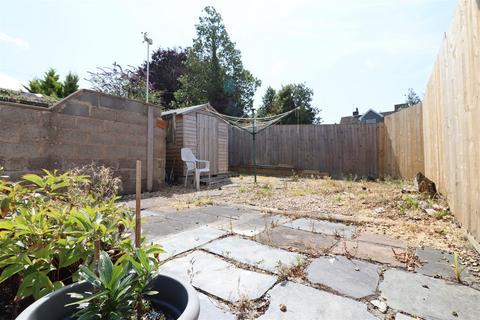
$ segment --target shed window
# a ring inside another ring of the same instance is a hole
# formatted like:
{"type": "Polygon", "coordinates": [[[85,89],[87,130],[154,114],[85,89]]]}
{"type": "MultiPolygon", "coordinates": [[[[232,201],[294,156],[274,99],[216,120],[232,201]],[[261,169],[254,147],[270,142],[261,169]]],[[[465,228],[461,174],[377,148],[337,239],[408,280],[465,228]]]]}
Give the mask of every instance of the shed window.
{"type": "Polygon", "coordinates": [[[376,119],[374,118],[372,119],[366,119],[365,123],[368,124],[373,124],[377,123],[376,119]]]}
{"type": "Polygon", "coordinates": [[[175,138],[176,127],[175,120],[175,116],[173,116],[171,117],[166,119],[167,124],[166,141],[169,144],[175,144],[175,138]]]}

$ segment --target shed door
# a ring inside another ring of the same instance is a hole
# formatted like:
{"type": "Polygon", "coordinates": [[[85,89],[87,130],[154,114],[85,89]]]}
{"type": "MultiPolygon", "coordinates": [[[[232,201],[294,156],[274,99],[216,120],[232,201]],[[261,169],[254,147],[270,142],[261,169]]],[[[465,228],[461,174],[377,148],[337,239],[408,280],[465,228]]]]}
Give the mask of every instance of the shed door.
{"type": "Polygon", "coordinates": [[[217,120],[215,117],[209,116],[199,113],[197,113],[197,158],[210,161],[210,170],[211,174],[218,174],[218,162],[217,141],[218,131],[217,120]]]}

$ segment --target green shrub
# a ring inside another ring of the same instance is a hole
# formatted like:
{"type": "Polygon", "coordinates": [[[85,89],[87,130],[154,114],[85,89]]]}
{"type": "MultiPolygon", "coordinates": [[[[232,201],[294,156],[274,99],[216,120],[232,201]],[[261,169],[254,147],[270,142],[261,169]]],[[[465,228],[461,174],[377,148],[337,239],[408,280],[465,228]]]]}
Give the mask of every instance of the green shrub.
{"type": "Polygon", "coordinates": [[[91,190],[84,192],[77,192],[78,185],[89,184],[89,179],[85,176],[45,171],[44,175],[26,174],[21,182],[13,182],[0,178],[0,198],[2,217],[0,221],[0,284],[13,276],[20,278],[20,284],[17,290],[15,301],[31,296],[37,299],[54,290],[77,280],[79,276],[78,272],[80,265],[88,266],[94,264],[94,257],[98,256],[98,249],[108,252],[114,261],[134,251],[132,240],[128,232],[134,225],[133,212],[115,204],[116,196],[104,197],[91,190]],[[72,192],[72,187],[77,187],[77,191],[72,192]],[[95,243],[99,243],[99,248],[95,248],[95,243]]]}

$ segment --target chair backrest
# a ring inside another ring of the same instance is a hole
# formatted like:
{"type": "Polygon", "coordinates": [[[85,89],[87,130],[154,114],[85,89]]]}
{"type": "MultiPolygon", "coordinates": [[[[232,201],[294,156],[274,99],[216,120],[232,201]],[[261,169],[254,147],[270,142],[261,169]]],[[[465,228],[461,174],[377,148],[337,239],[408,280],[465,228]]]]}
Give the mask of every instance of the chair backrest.
{"type": "Polygon", "coordinates": [[[181,155],[182,161],[184,161],[186,163],[188,171],[189,170],[194,170],[195,168],[196,158],[191,149],[187,148],[182,148],[181,151],[181,155]]]}

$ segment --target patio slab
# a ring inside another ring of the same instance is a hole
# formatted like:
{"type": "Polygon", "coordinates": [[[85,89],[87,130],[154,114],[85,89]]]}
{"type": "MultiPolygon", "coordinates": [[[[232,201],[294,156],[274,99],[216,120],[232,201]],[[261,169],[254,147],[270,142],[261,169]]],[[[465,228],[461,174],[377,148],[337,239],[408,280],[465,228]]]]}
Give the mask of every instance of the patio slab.
{"type": "MultiPolygon", "coordinates": [[[[403,267],[405,265],[397,260],[393,252],[392,247],[368,242],[344,240],[339,242],[332,250],[332,253],[342,255],[349,255],[359,259],[374,261],[399,267],[403,267]]],[[[393,248],[398,254],[404,249],[397,248],[393,248]]]]}
{"type": "Polygon", "coordinates": [[[191,282],[193,286],[227,301],[234,302],[244,298],[249,299],[256,299],[262,296],[276,282],[277,278],[273,276],[239,268],[214,255],[201,251],[195,251],[185,256],[171,260],[161,266],[161,271],[169,273],[180,277],[191,282]]]}
{"type": "Polygon", "coordinates": [[[320,284],[327,286],[342,294],[355,298],[362,298],[374,294],[379,280],[379,275],[380,269],[377,265],[357,260],[350,260],[342,256],[334,257],[321,257],[316,259],[310,264],[306,270],[308,280],[313,283],[320,284]]]}
{"type": "Polygon", "coordinates": [[[468,320],[480,319],[480,292],[469,287],[452,283],[422,275],[391,269],[384,272],[384,278],[379,287],[381,294],[391,308],[417,316],[428,319],[455,320],[459,319],[468,320]]]}
{"type": "Polygon", "coordinates": [[[320,220],[302,218],[284,224],[285,226],[290,228],[302,230],[315,233],[319,233],[334,236],[339,236],[343,238],[351,239],[355,233],[356,227],[343,224],[320,220]]]}
{"type": "Polygon", "coordinates": [[[200,314],[198,320],[213,320],[211,319],[220,320],[235,320],[236,316],[232,313],[228,311],[228,307],[201,293],[198,293],[200,304],[200,314]]]}
{"type": "Polygon", "coordinates": [[[259,212],[254,213],[250,213],[244,214],[238,217],[238,219],[230,219],[222,222],[218,225],[221,229],[229,231],[238,234],[250,237],[254,236],[262,232],[267,229],[271,229],[289,221],[290,220],[286,217],[278,215],[273,215],[263,214],[259,212]]]}
{"type": "Polygon", "coordinates": [[[154,237],[148,240],[162,245],[165,252],[161,254],[161,258],[165,260],[181,253],[188,251],[220,237],[226,234],[226,232],[207,226],[204,226],[178,233],[165,237],[154,237]]]}
{"type": "MultiPolygon", "coordinates": [[[[430,276],[434,277],[441,278],[452,281],[455,281],[455,277],[454,272],[452,266],[454,258],[452,254],[444,251],[438,250],[428,247],[421,248],[417,248],[416,253],[419,258],[423,264],[421,267],[417,267],[416,270],[419,273],[430,276]]],[[[475,282],[475,278],[469,274],[468,270],[465,268],[461,275],[462,281],[469,284],[473,284],[475,282]]]]}
{"type": "Polygon", "coordinates": [[[273,246],[287,250],[300,252],[318,256],[329,251],[338,241],[335,237],[294,229],[282,226],[280,226],[275,228],[266,230],[255,236],[255,240],[267,245],[273,246]]]}
{"type": "Polygon", "coordinates": [[[241,238],[237,236],[233,236],[214,241],[204,246],[205,249],[211,252],[261,269],[276,273],[279,264],[288,265],[293,265],[304,260],[306,258],[299,254],[289,252],[281,249],[273,248],[269,246],[258,243],[254,241],[241,238]]]}
{"type": "Polygon", "coordinates": [[[397,248],[404,249],[408,246],[406,242],[402,240],[389,237],[385,235],[376,234],[368,232],[361,232],[355,239],[355,240],[374,244],[387,246],[397,248]]]}
{"type": "Polygon", "coordinates": [[[286,282],[276,285],[269,293],[271,301],[269,307],[264,315],[258,318],[264,320],[360,320],[375,320],[376,318],[367,311],[367,306],[354,300],[334,295],[330,293],[292,282],[286,282]],[[281,303],[287,307],[285,312],[280,309],[281,303]]]}

